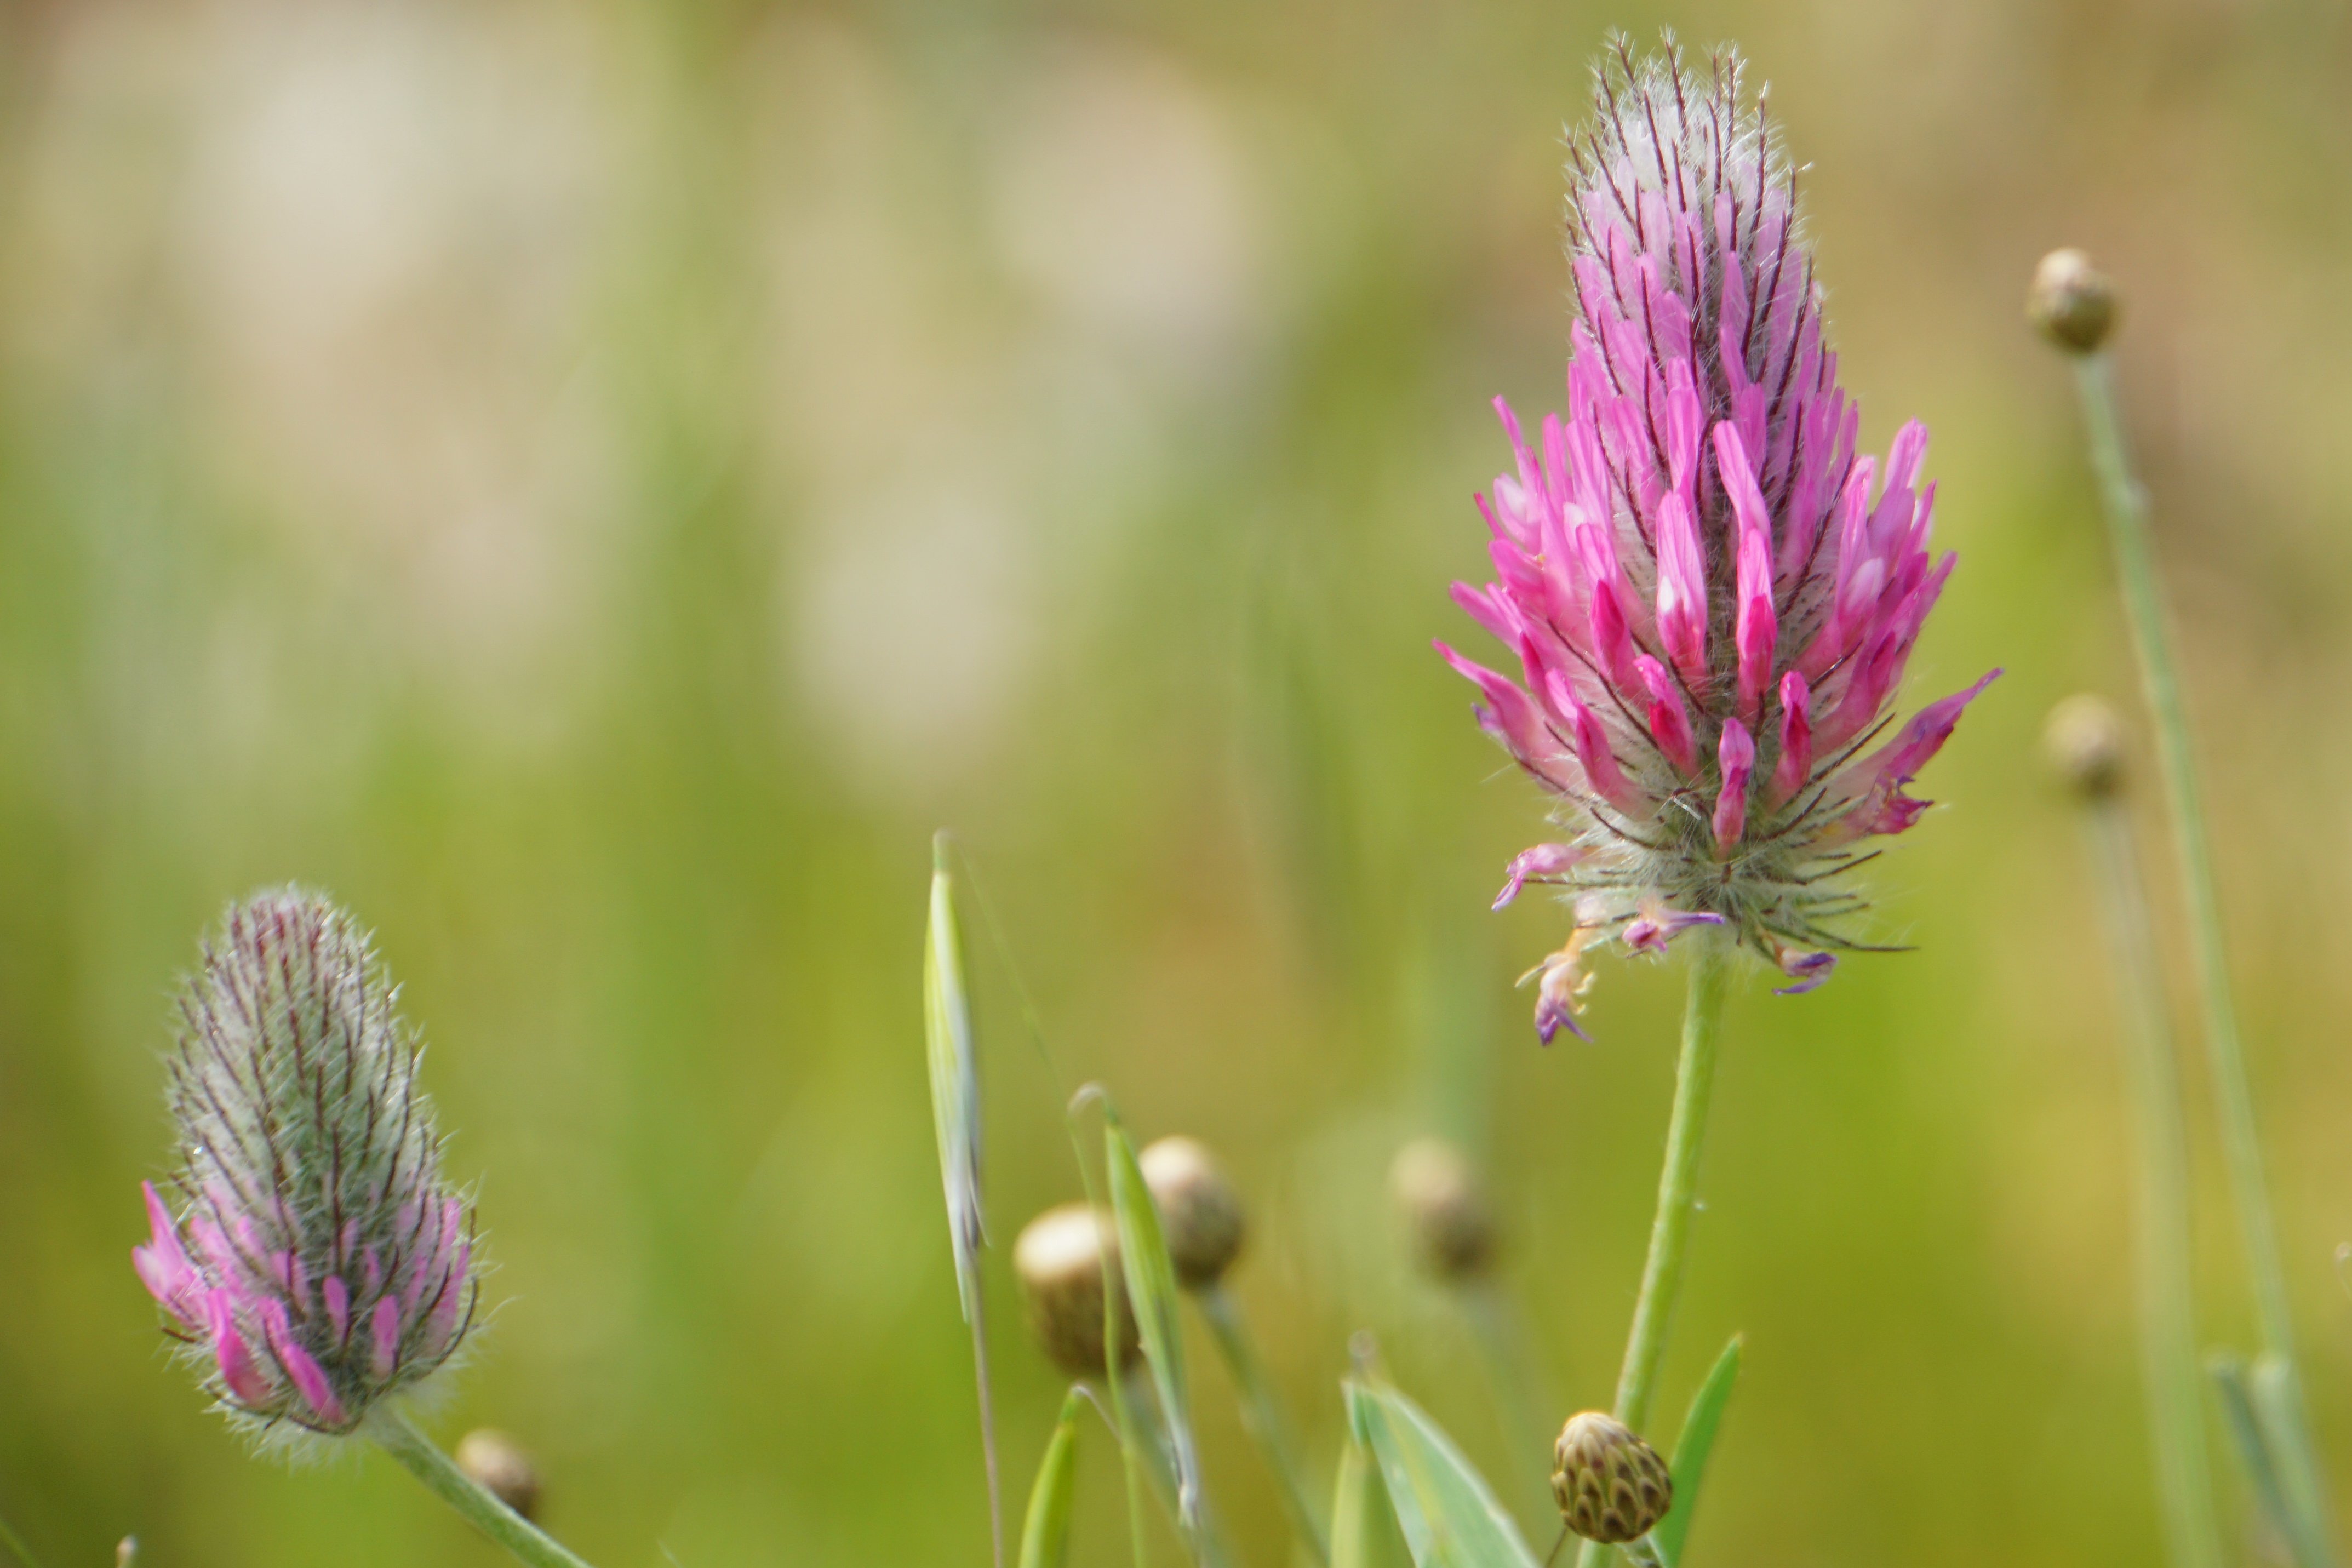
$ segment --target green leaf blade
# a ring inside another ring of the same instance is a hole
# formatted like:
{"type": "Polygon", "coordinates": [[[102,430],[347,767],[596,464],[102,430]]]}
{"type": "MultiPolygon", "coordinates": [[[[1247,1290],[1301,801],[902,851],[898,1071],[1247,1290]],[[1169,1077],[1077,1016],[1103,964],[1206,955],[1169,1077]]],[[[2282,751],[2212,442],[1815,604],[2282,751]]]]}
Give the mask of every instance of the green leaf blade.
{"type": "Polygon", "coordinates": [[[1668,1568],[1679,1564],[1725,1408],[1738,1381],[1744,1356],[1744,1337],[1736,1334],[1727,1344],[1692,1401],[1670,1462],[1675,1494],[1668,1512],[1653,1531],[1651,1539],[1668,1568]]]}
{"type": "Polygon", "coordinates": [[[1017,1568],[1063,1568],[1067,1561],[1075,1480],[1077,1431],[1085,1396],[1074,1387],[1066,1397],[1058,1422],[1039,1467],[1027,1506],[1017,1568]]]}
{"type": "Polygon", "coordinates": [[[1416,1568],[1536,1568],[1536,1560],[1489,1486],[1443,1429],[1411,1400],[1393,1389],[1351,1381],[1345,1385],[1351,1426],[1375,1458],[1397,1522],[1416,1568]]]}
{"type": "Polygon", "coordinates": [[[1176,1475],[1179,1520],[1188,1535],[1199,1533],[1203,1519],[1199,1467],[1191,1420],[1178,1308],[1178,1286],[1155,1205],[1144,1179],[1133,1142],[1108,1098],[1104,1099],[1106,1158],[1112,1210],[1118,1233],[1123,1279],[1139,1331],[1144,1354],[1165,1426],[1176,1475]]]}
{"type": "Polygon", "coordinates": [[[982,1131],[975,1044],[964,977],[963,950],[948,858],[949,841],[944,832],[936,837],[924,965],[924,1000],[929,1079],[961,1308],[969,1323],[979,1294],[978,1254],[985,1239],[981,1188],[982,1131]]]}
{"type": "Polygon", "coordinates": [[[1403,1568],[1408,1560],[1375,1458],[1364,1443],[1352,1436],[1342,1452],[1333,1506],[1331,1548],[1331,1568],[1403,1568]]]}

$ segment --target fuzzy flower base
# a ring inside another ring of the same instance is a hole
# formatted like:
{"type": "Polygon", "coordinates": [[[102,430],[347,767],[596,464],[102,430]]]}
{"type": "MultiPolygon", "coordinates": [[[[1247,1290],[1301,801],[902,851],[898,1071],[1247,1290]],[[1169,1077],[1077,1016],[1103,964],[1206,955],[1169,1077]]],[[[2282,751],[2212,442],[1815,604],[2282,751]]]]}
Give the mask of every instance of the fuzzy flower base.
{"type": "Polygon", "coordinates": [[[1694,925],[1724,925],[1807,991],[1826,977],[1860,900],[1839,879],[1873,855],[1864,841],[1908,829],[1927,806],[1905,788],[1949,736],[1963,709],[2000,671],[1921,710],[1890,737],[1892,701],[1916,639],[1955,563],[1928,551],[1935,488],[1920,483],[1927,434],[1916,421],[1900,428],[1883,465],[1855,450],[1860,416],[1838,384],[1810,253],[1798,237],[1794,175],[1759,108],[1746,102],[1736,54],[1690,70],[1675,52],[1639,61],[1622,45],[1599,72],[1597,114],[1570,165],[1569,237],[1576,295],[1566,418],[1547,415],[1532,441],[1498,398],[1515,466],[1478,504],[1491,529],[1496,582],[1454,587],[1461,606],[1517,657],[1517,679],[1437,647],[1484,694],[1478,720],[1550,795],[1570,838],[1531,847],[1512,863],[1497,908],[1532,881],[1568,889],[1577,922],[1569,942],[1541,964],[1536,1026],[1544,1040],[1577,1026],[1585,949],[1608,939],[1651,952],[1694,925]]]}
{"type": "Polygon", "coordinates": [[[442,1181],[431,1105],[415,1084],[419,1050],[394,1010],[394,992],[357,923],[326,900],[289,889],[233,907],[180,1001],[183,1026],[169,1093],[184,1160],[172,1201],[151,1183],[144,1187],[152,1239],[132,1253],[137,1272],[221,1408],[258,1432],[350,1433],[386,1396],[410,1389],[450,1361],[474,1320],[479,1284],[467,1207],[442,1181]]]}

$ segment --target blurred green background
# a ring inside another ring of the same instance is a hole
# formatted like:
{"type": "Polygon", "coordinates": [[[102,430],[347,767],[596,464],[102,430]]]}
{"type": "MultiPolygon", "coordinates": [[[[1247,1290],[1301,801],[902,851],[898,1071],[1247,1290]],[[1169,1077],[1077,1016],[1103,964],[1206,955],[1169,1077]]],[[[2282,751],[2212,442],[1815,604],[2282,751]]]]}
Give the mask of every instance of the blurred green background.
{"type": "MultiPolygon", "coordinates": [[[[2031,264],[2054,243],[2091,246],[2128,290],[2120,366],[2182,624],[2315,1415],[2352,1513],[2352,1307],[2329,1259],[2352,1229],[2348,767],[2352,64],[2341,6],[2251,1],[1442,5],[1286,0],[790,6],[511,0],[21,0],[0,10],[0,1508],[47,1565],[100,1563],[132,1531],[158,1564],[490,1563],[489,1552],[377,1456],[298,1471],[247,1458],[165,1359],[127,1251],[143,1234],[136,1184],[169,1157],[159,1086],[169,988],[226,899],[290,878],[331,889],[373,924],[426,1036],[455,1175],[480,1181],[502,1308],[435,1430],[494,1422],[539,1453],[553,1528],[599,1564],[982,1563],[985,1500],[923,1082],[918,976],[930,830],[959,829],[1046,1022],[1062,1079],[1024,1041],[1004,963],[973,914],[990,1118],[991,1288],[1008,1470],[1023,1487],[1061,1391],[1020,1331],[1003,1249],[1030,1212],[1078,1193],[1059,1110],[1079,1076],[1108,1080],[1140,1135],[1188,1130],[1218,1147],[1253,1204],[1256,1243],[1235,1282],[1326,1476],[1348,1332],[1360,1327],[1501,1483],[1518,1476],[1459,1313],[1406,1269],[1382,1184],[1399,1141],[1439,1127],[1490,1161],[1548,1415],[1606,1402],[1638,1271],[1667,1103],[1677,971],[1604,960],[1586,1046],[1538,1049],[1512,980],[1561,930],[1546,900],[1487,913],[1505,858],[1541,832],[1427,640],[1475,637],[1443,590],[1485,565],[1471,496],[1506,458],[1486,400],[1557,405],[1567,327],[1558,144],[1608,27],[1746,45],[1801,161],[1842,362],[1874,449],[1910,415],[1932,425],[1941,536],[1964,562],[1915,663],[1914,699],[2009,666],[1925,784],[1948,803],[1877,868],[1878,929],[1919,951],[1852,962],[1816,996],[1738,998],[1667,1410],[1735,1329],[1750,1352],[1693,1549],[1706,1563],[2147,1563],[2158,1553],[2137,1384],[2116,1018],[2073,826],[2035,765],[2041,714],[2073,689],[2131,692],[2065,372],[2019,321],[2031,264]]],[[[1280,1517],[1203,1341],[1193,1360],[1212,1489],[1253,1565],[1281,1563],[1280,1517]]],[[[2225,1205],[2201,1172],[2206,1331],[2248,1338],[2225,1205]]],[[[1117,1463],[1096,1432],[1082,1455],[1081,1563],[1119,1561],[1117,1463]]]]}

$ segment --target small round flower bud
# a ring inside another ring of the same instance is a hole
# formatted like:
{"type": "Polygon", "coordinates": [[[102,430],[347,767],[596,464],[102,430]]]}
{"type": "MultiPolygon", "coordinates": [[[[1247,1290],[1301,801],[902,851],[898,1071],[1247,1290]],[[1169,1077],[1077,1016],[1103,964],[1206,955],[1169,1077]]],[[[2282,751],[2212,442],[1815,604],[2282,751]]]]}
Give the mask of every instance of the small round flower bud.
{"type": "Polygon", "coordinates": [[[1246,1231],[1242,1201],[1203,1145],[1189,1137],[1172,1136],[1157,1141],[1139,1153],[1140,1169],[1160,1215],[1168,1251],[1179,1279],[1186,1288],[1200,1289],[1217,1283],[1240,1252],[1246,1231]]]}
{"type": "Polygon", "coordinates": [[[2125,735],[2121,718],[2105,700],[2093,694],[2079,694],[2062,700],[2052,710],[2043,728],[2043,750],[2051,768],[2070,790],[2087,800],[2108,798],[2122,787],[2125,762],[2125,735]]]}
{"type": "MultiPolygon", "coordinates": [[[[1116,1234],[1108,1215],[1075,1202],[1051,1208],[1032,1220],[1016,1239],[1013,1253],[1014,1269],[1026,1301],[1031,1326],[1050,1361],[1076,1378],[1100,1375],[1106,1371],[1104,1270],[1119,1268],[1116,1234]]],[[[1139,1350],[1139,1330],[1122,1289],[1118,1359],[1123,1364],[1139,1350]]]]}
{"type": "Polygon", "coordinates": [[[2028,314],[2034,326],[2056,346],[2074,353],[2089,353],[2100,348],[2111,331],[2117,307],[2113,283],[2094,267],[2086,252],[2069,247],[2050,252],[2039,264],[2028,297],[2028,314]]]}
{"type": "Polygon", "coordinates": [[[1492,1266],[1496,1248],[1496,1226],[1481,1184],[1468,1159],[1453,1143],[1427,1137],[1406,1145],[1396,1157],[1390,1174],[1393,1194],[1406,1222],[1418,1262],[1433,1277],[1447,1282],[1462,1282],[1483,1276],[1492,1266]]]}
{"type": "Polygon", "coordinates": [[[456,1449],[456,1460],[462,1472],[525,1520],[536,1520],[541,1496],[540,1476],[529,1454],[510,1436],[495,1430],[483,1427],[466,1434],[456,1449]]]}
{"type": "Polygon", "coordinates": [[[1668,1466],[1648,1444],[1606,1413],[1588,1410],[1569,1419],[1557,1441],[1551,1486],[1567,1528],[1580,1537],[1606,1543],[1628,1543],[1649,1532],[1665,1514],[1672,1501],[1673,1485],[1668,1466]]]}
{"type": "Polygon", "coordinates": [[[170,1101],[181,1148],[181,1171],[163,1188],[145,1186],[151,1242],[133,1250],[133,1264],[183,1351],[225,1413],[263,1433],[299,1427],[331,1436],[353,1431],[374,1403],[412,1387],[450,1361],[476,1318],[480,1273],[468,1202],[443,1181],[433,1108],[417,1083],[420,1051],[414,1033],[394,1011],[395,990],[356,921],[325,899],[294,888],[267,892],[230,910],[180,996],[181,1039],[171,1067],[170,1101]]]}

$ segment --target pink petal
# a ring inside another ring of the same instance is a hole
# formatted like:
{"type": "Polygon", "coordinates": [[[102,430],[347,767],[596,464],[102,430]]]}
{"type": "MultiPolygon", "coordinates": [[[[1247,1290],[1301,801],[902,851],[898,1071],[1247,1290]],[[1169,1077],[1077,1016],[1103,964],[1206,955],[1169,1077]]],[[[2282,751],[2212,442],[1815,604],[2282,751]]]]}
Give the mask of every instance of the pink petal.
{"type": "Polygon", "coordinates": [[[185,1328],[195,1329],[201,1321],[203,1281],[188,1260],[175,1226],[152,1182],[142,1184],[151,1227],[151,1242],[132,1250],[135,1271],[152,1296],[185,1328]]]}
{"type": "Polygon", "coordinates": [[[1630,952],[1664,955],[1672,939],[1694,925],[1724,924],[1724,917],[1718,914],[1652,908],[1646,910],[1624,928],[1620,937],[1630,952]]]}
{"type": "Polygon", "coordinates": [[[1875,834],[1901,833],[1914,824],[1927,803],[1904,796],[1902,789],[1947,742],[1966,706],[2002,672],[1998,667],[1968,689],[1937,700],[1919,711],[1893,741],[1843,772],[1831,786],[1835,797],[1853,803],[1821,842],[1825,847],[1875,834]]]}
{"type": "Polygon", "coordinates": [[[1785,672],[1780,687],[1780,752],[1771,783],[1770,802],[1776,805],[1791,799],[1811,777],[1813,746],[1811,719],[1811,692],[1803,677],[1795,669],[1785,672]]]}
{"type": "Polygon", "coordinates": [[[1454,669],[1477,685],[1488,701],[1479,713],[1481,725],[1503,742],[1523,767],[1559,792],[1574,793],[1584,782],[1570,766],[1532,700],[1521,688],[1504,676],[1460,655],[1441,640],[1433,645],[1454,669]]]}
{"type": "Polygon", "coordinates": [[[1703,560],[1694,519],[1678,495],[1668,495],[1659,503],[1657,526],[1658,563],[1656,609],[1660,637],[1685,682],[1696,689],[1707,679],[1706,647],[1707,607],[1703,560]]]}
{"type": "Polygon", "coordinates": [[[1481,588],[1456,581],[1449,590],[1454,601],[1484,629],[1506,643],[1516,642],[1518,633],[1514,616],[1506,599],[1492,586],[1481,588]]]}
{"type": "Polygon", "coordinates": [[[1713,827],[1718,849],[1727,850],[1739,840],[1745,831],[1747,809],[1746,797],[1753,769],[1755,749],[1751,734],[1736,720],[1725,721],[1718,749],[1722,783],[1713,817],[1713,827]]]}
{"type": "Polygon", "coordinates": [[[320,1364],[294,1339],[284,1304],[274,1299],[262,1303],[261,1316],[271,1352],[287,1373],[303,1401],[325,1426],[341,1426],[346,1418],[320,1364]]]}
{"type": "Polygon", "coordinates": [[[350,1322],[350,1300],[348,1288],[339,1275],[329,1275],[322,1283],[321,1293],[326,1311],[338,1344],[347,1342],[350,1322]]]}
{"type": "Polygon", "coordinates": [[[471,1242],[460,1242],[454,1251],[451,1266],[445,1274],[438,1298],[430,1310],[424,1352],[429,1358],[438,1358],[446,1352],[454,1336],[463,1299],[470,1259],[471,1242]]]}
{"type": "Polygon", "coordinates": [[[1737,562],[1737,615],[1735,631],[1738,662],[1738,689],[1740,712],[1749,725],[1760,724],[1762,698],[1769,684],[1778,632],[1772,593],[1772,565],[1764,532],[1749,529],[1742,537],[1737,562]]]}
{"type": "Polygon", "coordinates": [[[372,1372],[379,1382],[388,1379],[397,1367],[402,1331],[402,1308],[396,1298],[386,1296],[378,1300],[370,1316],[372,1348],[372,1372]]]}
{"type": "Polygon", "coordinates": [[[1647,801],[1626,779],[1611,748],[1605,728],[1589,706],[1580,701],[1558,670],[1551,671],[1546,692],[1555,709],[1570,721],[1576,745],[1577,756],[1587,780],[1597,793],[1626,815],[1638,817],[1646,815],[1647,801]]]}
{"type": "Polygon", "coordinates": [[[1528,880],[1548,880],[1567,872],[1591,854],[1591,850],[1569,844],[1549,843],[1537,845],[1517,856],[1507,866],[1507,881],[1491,907],[1498,911],[1512,902],[1528,880]]]}
{"type": "Polygon", "coordinates": [[[274,1403],[275,1390],[263,1373],[236,1327],[229,1307],[228,1292],[215,1289],[207,1299],[213,1353],[224,1384],[238,1402],[256,1409],[263,1409],[274,1403]]]}
{"type": "Polygon", "coordinates": [[[1696,741],[1683,698],[1669,672],[1655,658],[1641,654],[1633,663],[1651,699],[1647,718],[1652,736],[1662,754],[1685,776],[1695,773],[1698,765],[1696,741]]]}
{"type": "Polygon", "coordinates": [[[1783,995],[1801,994],[1814,990],[1828,979],[1836,963],[1835,954],[1823,951],[1808,952],[1776,943],[1776,959],[1783,973],[1794,978],[1797,984],[1776,989],[1775,994],[1783,995]]]}

